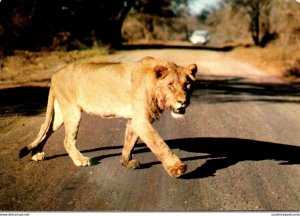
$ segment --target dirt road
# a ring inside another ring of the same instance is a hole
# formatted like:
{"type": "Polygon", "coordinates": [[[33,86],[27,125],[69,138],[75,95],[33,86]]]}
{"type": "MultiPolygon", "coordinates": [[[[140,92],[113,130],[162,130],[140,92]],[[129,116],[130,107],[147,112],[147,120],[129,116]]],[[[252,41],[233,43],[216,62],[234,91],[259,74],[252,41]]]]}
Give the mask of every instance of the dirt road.
{"type": "Polygon", "coordinates": [[[52,135],[45,146],[46,160],[39,163],[30,161],[30,157],[18,160],[18,150],[34,139],[43,120],[48,91],[48,87],[23,87],[12,89],[1,89],[0,94],[1,104],[0,131],[0,210],[91,210],[95,211],[112,210],[130,211],[135,210],[153,211],[172,210],[300,210],[300,104],[300,90],[298,85],[290,85],[249,65],[227,57],[225,53],[208,51],[184,50],[144,50],[119,52],[111,56],[111,60],[135,60],[147,55],[168,59],[180,64],[197,63],[200,73],[197,77],[196,89],[184,120],[173,120],[169,113],[165,113],[160,121],[153,124],[172,149],[188,166],[187,173],[178,179],[172,178],[167,175],[158,161],[145,145],[141,143],[135,148],[135,156],[142,164],[141,169],[127,171],[120,166],[119,160],[124,138],[126,119],[104,119],[84,114],[81,123],[78,136],[78,146],[85,155],[92,158],[93,166],[81,168],[75,167],[63,148],[64,129],[62,128],[52,135]]]}

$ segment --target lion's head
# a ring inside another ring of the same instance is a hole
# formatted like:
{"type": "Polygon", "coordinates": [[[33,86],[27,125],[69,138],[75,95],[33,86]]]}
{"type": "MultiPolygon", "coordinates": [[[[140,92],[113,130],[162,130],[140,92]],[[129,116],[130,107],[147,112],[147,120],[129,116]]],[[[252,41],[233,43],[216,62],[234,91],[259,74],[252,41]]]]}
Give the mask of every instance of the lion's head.
{"type": "Polygon", "coordinates": [[[196,64],[192,64],[184,68],[173,63],[169,62],[164,65],[158,65],[154,68],[156,76],[157,81],[156,86],[156,98],[158,106],[162,110],[166,110],[168,109],[172,111],[172,115],[174,118],[178,118],[182,117],[190,103],[190,98],[192,89],[192,85],[195,80],[195,76],[197,72],[197,68],[196,64]]]}

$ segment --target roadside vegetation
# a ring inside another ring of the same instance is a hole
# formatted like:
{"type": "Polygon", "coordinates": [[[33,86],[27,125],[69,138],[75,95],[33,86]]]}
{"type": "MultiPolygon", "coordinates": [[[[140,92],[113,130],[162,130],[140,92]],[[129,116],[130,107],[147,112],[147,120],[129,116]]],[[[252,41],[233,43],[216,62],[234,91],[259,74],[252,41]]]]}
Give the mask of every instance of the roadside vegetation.
{"type": "Polygon", "coordinates": [[[263,3],[260,8],[259,15],[259,24],[256,30],[253,30],[253,15],[249,14],[258,12],[247,8],[251,6],[243,6],[240,2],[244,4],[248,2],[247,0],[240,0],[236,1],[232,0],[231,7],[225,7],[221,10],[215,11],[216,15],[217,23],[214,27],[215,31],[221,32],[222,28],[224,36],[228,35],[230,38],[224,43],[236,47],[230,54],[234,57],[253,64],[262,69],[271,73],[288,78],[289,81],[299,81],[300,75],[300,25],[299,21],[300,13],[300,5],[297,1],[287,0],[283,1],[279,0],[272,0],[258,1],[263,3]],[[257,39],[253,39],[253,34],[259,35],[257,39]],[[259,30],[259,33],[252,32],[259,30]]]}
{"type": "Polygon", "coordinates": [[[183,7],[178,16],[166,17],[159,16],[143,11],[131,10],[124,22],[122,31],[124,39],[128,42],[146,42],[150,43],[154,41],[187,41],[190,32],[195,29],[203,29],[208,30],[211,34],[211,40],[208,46],[214,46],[219,47],[226,46],[230,46],[234,48],[229,54],[233,57],[254,65],[272,74],[285,77],[290,81],[298,81],[300,77],[300,25],[299,21],[300,13],[300,5],[297,1],[291,0],[266,0],[262,1],[256,0],[229,0],[221,2],[217,7],[208,8],[196,16],[190,16],[183,7]]]}
{"type": "MultiPolygon", "coordinates": [[[[193,3],[200,0],[163,0],[159,1],[143,0],[123,0],[99,1],[95,0],[86,2],[67,0],[62,1],[20,0],[1,0],[0,5],[0,54],[1,58],[0,65],[1,78],[8,67],[16,67],[36,61],[34,56],[38,55],[38,59],[52,52],[50,56],[61,55],[65,56],[67,63],[70,55],[74,60],[84,57],[89,49],[100,49],[99,53],[108,55],[110,48],[120,48],[125,44],[154,44],[158,42],[168,44],[188,44],[189,36],[192,31],[198,29],[208,30],[211,35],[211,39],[207,46],[214,47],[232,47],[233,49],[226,54],[252,64],[270,73],[288,78],[291,81],[298,81],[300,77],[300,4],[294,0],[232,0],[220,1],[214,6],[208,7],[197,14],[191,14],[189,8],[193,3]],[[61,54],[68,51],[72,54],[61,54]],[[79,53],[84,50],[84,54],[79,53]]],[[[46,67],[45,63],[33,64],[39,67],[46,67]]]]}

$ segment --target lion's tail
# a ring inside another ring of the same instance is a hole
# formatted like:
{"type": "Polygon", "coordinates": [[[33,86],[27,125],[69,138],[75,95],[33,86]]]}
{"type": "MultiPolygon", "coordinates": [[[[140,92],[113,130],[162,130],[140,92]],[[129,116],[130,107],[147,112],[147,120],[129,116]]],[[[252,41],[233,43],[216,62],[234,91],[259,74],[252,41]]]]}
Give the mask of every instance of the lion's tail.
{"type": "Polygon", "coordinates": [[[45,121],[41,126],[39,133],[37,137],[32,143],[21,149],[19,153],[19,157],[22,158],[29,154],[36,146],[44,140],[49,129],[53,120],[54,109],[54,105],[55,97],[52,89],[51,87],[49,93],[48,98],[48,102],[47,106],[46,115],[45,121]]]}

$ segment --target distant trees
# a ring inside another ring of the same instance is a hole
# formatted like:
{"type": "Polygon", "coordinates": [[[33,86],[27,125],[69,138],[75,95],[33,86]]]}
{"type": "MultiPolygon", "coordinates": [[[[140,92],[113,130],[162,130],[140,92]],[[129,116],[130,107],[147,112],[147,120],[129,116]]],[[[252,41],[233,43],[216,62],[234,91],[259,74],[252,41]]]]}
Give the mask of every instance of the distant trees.
{"type": "Polygon", "coordinates": [[[101,43],[110,44],[117,47],[122,43],[122,37],[121,30],[123,22],[131,8],[133,7],[137,10],[145,13],[154,14],[162,16],[174,16],[172,5],[177,2],[185,2],[188,0],[0,0],[0,51],[7,51],[15,49],[25,49],[36,50],[45,47],[66,46],[67,49],[80,48],[86,46],[90,46],[94,43],[101,43]]]}
{"type": "MultiPolygon", "coordinates": [[[[43,48],[52,49],[63,47],[68,50],[72,49],[89,47],[95,44],[110,44],[115,47],[120,46],[123,40],[121,30],[125,19],[131,8],[134,8],[133,15],[140,14],[136,17],[146,31],[140,37],[149,37],[150,39],[163,38],[168,39],[173,36],[186,35],[188,25],[192,26],[191,22],[187,23],[187,4],[192,0],[0,0],[0,52],[9,53],[10,50],[19,49],[39,50],[43,48]],[[183,18],[177,26],[173,21],[179,17],[183,18]],[[161,28],[155,28],[155,26],[161,26],[161,28]]],[[[256,45],[263,46],[275,36],[270,31],[270,16],[271,6],[275,4],[275,0],[225,0],[220,3],[224,8],[230,4],[234,12],[239,11],[247,15],[249,25],[248,30],[250,33],[253,41],[256,45]]],[[[204,11],[199,16],[198,24],[204,23],[212,13],[209,11],[204,11]]],[[[300,31],[297,24],[294,31],[300,31]]],[[[134,30],[130,30],[131,35],[135,34],[134,30]]],[[[222,17],[216,17],[216,19],[222,19],[222,17]]],[[[220,6],[216,11],[222,9],[220,6]]],[[[228,19],[229,24],[232,20],[228,19]]]]}
{"type": "Polygon", "coordinates": [[[173,17],[177,15],[176,12],[177,14],[180,10],[177,7],[178,5],[183,4],[187,4],[187,0],[138,0],[140,1],[136,1],[136,3],[134,6],[134,8],[138,11],[142,13],[156,15],[164,17],[173,17]]]}
{"type": "Polygon", "coordinates": [[[111,44],[117,47],[121,42],[122,38],[121,31],[122,24],[126,16],[136,0],[0,0],[0,49],[7,51],[13,49],[39,49],[42,47],[48,47],[53,44],[62,45],[58,43],[68,44],[70,49],[86,45],[89,46],[96,41],[111,44]]]}
{"type": "Polygon", "coordinates": [[[124,39],[131,42],[140,40],[144,41],[161,40],[171,40],[180,37],[186,33],[186,23],[179,23],[177,18],[183,17],[186,9],[187,9],[187,0],[139,0],[134,4],[133,9],[130,13],[128,18],[125,22],[125,24],[123,27],[123,33],[124,39]]]}
{"type": "Polygon", "coordinates": [[[270,11],[271,7],[270,0],[229,0],[234,10],[235,11],[240,9],[241,7],[244,8],[249,18],[249,30],[251,34],[253,41],[256,45],[264,46],[271,38],[272,36],[269,31],[270,27],[269,16],[270,18],[270,11]]]}

